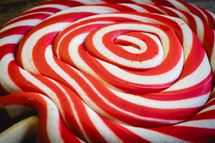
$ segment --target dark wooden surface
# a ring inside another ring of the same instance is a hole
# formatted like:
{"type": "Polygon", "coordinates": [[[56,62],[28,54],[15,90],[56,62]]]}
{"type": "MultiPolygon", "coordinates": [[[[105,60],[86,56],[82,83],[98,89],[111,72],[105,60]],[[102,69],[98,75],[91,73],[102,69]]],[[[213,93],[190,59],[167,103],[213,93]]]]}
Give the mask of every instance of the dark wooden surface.
{"type": "MultiPolygon", "coordinates": [[[[0,0],[0,27],[5,23],[16,16],[17,15],[30,8],[40,3],[45,0],[0,0]]],[[[215,13],[215,0],[183,0],[189,2],[205,9],[210,10],[210,11],[215,13]]]]}
{"type": "Polygon", "coordinates": [[[19,14],[20,14],[24,11],[40,3],[45,0],[0,0],[0,27],[5,23],[19,14]]]}

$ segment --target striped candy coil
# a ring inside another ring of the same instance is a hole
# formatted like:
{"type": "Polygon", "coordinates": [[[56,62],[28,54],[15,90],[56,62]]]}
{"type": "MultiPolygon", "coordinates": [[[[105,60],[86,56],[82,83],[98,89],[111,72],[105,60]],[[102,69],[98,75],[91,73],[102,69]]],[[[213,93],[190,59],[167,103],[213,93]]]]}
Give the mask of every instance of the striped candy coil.
{"type": "MultiPolygon", "coordinates": [[[[0,103],[8,114],[13,118],[33,110],[38,112],[37,142],[191,142],[212,141],[215,137],[215,99],[214,79],[215,67],[215,18],[214,14],[190,4],[179,0],[157,0],[145,1],[129,0],[125,1],[85,0],[78,1],[74,0],[50,0],[32,8],[6,23],[0,30],[0,86],[2,94],[0,98],[0,103]]],[[[4,141],[14,137],[10,134],[2,133],[0,140],[4,141]]]]}

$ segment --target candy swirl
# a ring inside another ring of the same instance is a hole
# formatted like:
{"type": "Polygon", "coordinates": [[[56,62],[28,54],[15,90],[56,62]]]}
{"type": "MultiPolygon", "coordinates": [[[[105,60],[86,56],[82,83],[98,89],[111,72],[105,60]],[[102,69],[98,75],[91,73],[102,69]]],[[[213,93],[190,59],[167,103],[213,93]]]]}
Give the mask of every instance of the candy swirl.
{"type": "MultiPolygon", "coordinates": [[[[0,50],[0,83],[1,91],[13,94],[0,97],[0,102],[11,117],[18,116],[25,113],[29,108],[37,111],[39,119],[37,137],[38,142],[83,142],[156,142],[160,141],[171,142],[186,142],[209,141],[214,139],[215,129],[215,123],[214,93],[213,89],[215,68],[215,52],[214,14],[182,1],[144,1],[139,2],[128,1],[128,3],[108,4],[104,1],[62,1],[55,0],[45,2],[25,12],[9,22],[1,29],[0,50]]],[[[3,139],[11,137],[6,135],[3,139]]]]}

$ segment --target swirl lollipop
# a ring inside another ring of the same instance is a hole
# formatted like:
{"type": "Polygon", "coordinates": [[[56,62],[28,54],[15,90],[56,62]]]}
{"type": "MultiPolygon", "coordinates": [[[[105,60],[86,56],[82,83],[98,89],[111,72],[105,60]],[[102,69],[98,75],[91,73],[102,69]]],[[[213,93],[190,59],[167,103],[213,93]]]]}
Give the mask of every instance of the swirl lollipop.
{"type": "MultiPolygon", "coordinates": [[[[214,25],[214,14],[182,1],[129,1],[125,3],[112,4],[105,1],[62,1],[55,0],[45,2],[27,11],[4,25],[1,30],[0,75],[0,84],[2,91],[12,94],[0,97],[0,102],[11,117],[19,116],[32,109],[38,112],[38,120],[37,141],[42,142],[152,142],[164,141],[169,142],[185,142],[210,141],[214,139],[215,130],[214,101],[214,93],[213,89],[215,68],[214,59],[215,40],[214,25]]],[[[2,140],[6,140],[12,136],[6,130],[2,140]]],[[[35,126],[36,122],[28,127],[35,126]]],[[[37,119],[34,115],[33,119],[37,119]]]]}

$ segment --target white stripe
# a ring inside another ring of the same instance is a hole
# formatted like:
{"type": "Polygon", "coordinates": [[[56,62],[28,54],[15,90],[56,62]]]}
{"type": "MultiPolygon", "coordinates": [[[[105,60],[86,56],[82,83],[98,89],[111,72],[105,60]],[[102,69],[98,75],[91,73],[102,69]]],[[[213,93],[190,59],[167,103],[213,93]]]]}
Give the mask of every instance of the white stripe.
{"type": "MultiPolygon", "coordinates": [[[[158,28],[157,28],[154,26],[147,25],[143,24],[131,24],[133,23],[125,24],[122,23],[118,24],[107,26],[101,29],[94,34],[93,39],[93,43],[96,43],[95,46],[99,53],[100,51],[101,55],[103,53],[107,53],[103,56],[105,56],[109,59],[112,59],[111,56],[114,56],[104,45],[102,41],[102,39],[104,36],[106,34],[112,31],[119,30],[129,30],[136,31],[149,32],[158,34],[158,35],[161,39],[162,44],[164,49],[165,57],[166,57],[169,50],[169,41],[168,37],[165,32],[164,32],[158,28]]],[[[114,59],[113,57],[114,61],[116,61],[115,57],[114,59]]],[[[123,60],[122,58],[121,60],[123,60]]]]}
{"type": "MultiPolygon", "coordinates": [[[[74,115],[76,121],[83,134],[86,139],[88,138],[85,131],[84,130],[79,118],[76,109],[75,111],[74,103],[72,101],[70,96],[66,91],[59,83],[54,80],[50,79],[50,80],[58,86],[64,93],[64,94],[69,102],[70,104],[70,108],[72,111],[72,112],[74,115]]],[[[61,112],[64,112],[61,107],[62,106],[58,107],[61,112]]],[[[62,115],[65,120],[64,114],[65,113],[61,114],[61,117],[62,115]]]]}
{"type": "MultiPolygon", "coordinates": [[[[47,52],[46,56],[46,60],[50,67],[53,67],[51,68],[56,70],[54,71],[60,76],[77,92],[79,96],[81,96],[82,99],[88,103],[88,106],[90,103],[90,107],[91,107],[95,110],[101,111],[101,109],[90,100],[87,95],[79,84],[69,75],[58,66],[55,62],[53,58],[53,54],[51,49],[52,49],[50,46],[48,49],[47,47],[46,54],[47,52]]],[[[83,76],[86,81],[86,78],[80,73],[81,72],[75,69],[76,68],[71,67],[71,70],[75,71],[78,74],[83,78],[83,76]]]]}
{"type": "Polygon", "coordinates": [[[87,5],[92,4],[104,4],[106,3],[101,0],[73,0],[87,5]]]}
{"type": "Polygon", "coordinates": [[[20,18],[27,16],[32,16],[36,14],[46,14],[50,15],[55,14],[53,12],[39,11],[41,12],[28,13],[24,13],[21,15],[17,16],[6,23],[4,24],[10,23],[20,18]]]}
{"type": "Polygon", "coordinates": [[[90,6],[87,5],[83,6],[79,6],[71,8],[58,12],[55,14],[47,18],[50,18],[61,15],[70,13],[85,12],[90,12],[99,14],[108,13],[115,12],[119,12],[119,11],[113,8],[106,6],[90,6]]]}
{"type": "Polygon", "coordinates": [[[197,10],[198,11],[202,14],[208,24],[208,19],[206,15],[198,6],[188,3],[189,4],[196,8],[197,10]]]}
{"type": "MultiPolygon", "coordinates": [[[[70,57],[70,58],[78,68],[85,72],[89,74],[97,80],[104,85],[110,87],[108,88],[114,89],[119,91],[119,89],[117,89],[105,81],[96,74],[87,64],[83,61],[78,52],[78,47],[79,49],[80,44],[82,44],[86,37],[89,33],[83,33],[79,35],[77,35],[73,40],[72,38],[69,44],[69,48],[68,50],[70,57]]],[[[68,31],[70,32],[66,33],[58,43],[59,45],[62,41],[62,39],[72,31],[68,31]]],[[[58,58],[60,58],[59,53],[59,48],[58,46],[56,51],[58,58]]],[[[101,22],[94,22],[96,23],[91,23],[85,24],[87,25],[99,23],[98,24],[101,22]]],[[[72,29],[75,30],[85,25],[83,25],[77,28],[72,29]]],[[[103,24],[105,23],[110,24],[110,22],[102,22],[103,24]]]]}
{"type": "MultiPolygon", "coordinates": [[[[109,115],[102,110],[93,102],[89,99],[87,95],[83,90],[77,83],[75,80],[74,80],[65,72],[54,62],[52,51],[51,48],[52,50],[51,46],[46,49],[46,60],[49,65],[54,69],[55,69],[56,73],[68,82],[75,90],[82,99],[83,100],[95,111],[99,113],[104,116],[109,117],[111,116],[109,115]]],[[[95,87],[89,82],[87,78],[81,74],[78,70],[74,69],[71,66],[72,70],[73,70],[77,72],[77,74],[78,74],[91,86],[94,91],[102,97],[95,87]]],[[[88,138],[83,129],[83,133],[86,135],[86,139],[88,138]]]]}
{"type": "MultiPolygon", "coordinates": [[[[9,93],[13,93],[22,92],[22,91],[13,81],[10,77],[10,75],[8,73],[8,67],[10,63],[14,61],[14,55],[12,54],[8,54],[6,55],[1,59],[0,64],[0,70],[1,68],[0,77],[0,82],[2,87],[9,93]]],[[[16,64],[15,66],[17,66],[16,64]]]]}
{"type": "Polygon", "coordinates": [[[139,12],[150,12],[148,11],[140,6],[139,6],[135,4],[123,3],[119,3],[119,5],[123,5],[131,8],[139,12]]]}
{"type": "Polygon", "coordinates": [[[28,20],[25,20],[19,21],[15,23],[10,24],[0,30],[0,33],[5,31],[9,29],[11,29],[15,27],[24,26],[34,26],[40,23],[42,20],[36,19],[32,19],[28,20]]]}
{"type": "Polygon", "coordinates": [[[36,6],[30,9],[29,9],[26,11],[24,12],[27,12],[38,9],[43,8],[55,8],[61,10],[67,9],[71,7],[67,6],[66,6],[58,4],[45,4],[37,6],[36,6]]]}
{"type": "MultiPolygon", "coordinates": [[[[95,79],[99,81],[104,85],[116,90],[120,90],[114,87],[106,82],[101,78],[85,63],[80,56],[78,52],[78,47],[79,49],[80,44],[82,44],[89,33],[83,33],[79,35],[77,35],[73,40],[72,38],[69,44],[69,48],[68,50],[70,57],[70,58],[78,68],[94,77],[95,79]]],[[[82,27],[93,24],[110,24],[113,22],[104,21],[100,22],[99,20],[98,22],[94,22],[85,24],[80,26],[73,29],[67,33],[59,40],[58,44],[60,44],[64,38],[65,37],[70,33],[75,30],[82,27]]],[[[60,58],[59,53],[59,46],[58,46],[56,51],[58,58],[60,58]]]]}
{"type": "Polygon", "coordinates": [[[59,118],[60,118],[58,109],[57,108],[53,102],[51,100],[44,96],[41,97],[46,101],[47,105],[47,127],[46,127],[49,139],[52,143],[62,143],[64,142],[61,137],[59,126],[59,118]]]}
{"type": "Polygon", "coordinates": [[[155,4],[150,0],[130,0],[133,1],[134,3],[143,4],[141,3],[148,4],[155,4]]]}
{"type": "MultiPolygon", "coordinates": [[[[135,48],[133,46],[123,46],[123,45],[118,45],[120,48],[124,49],[127,52],[131,53],[131,54],[141,54],[142,53],[142,51],[140,51],[139,49],[135,48]]],[[[144,42],[142,42],[143,45],[142,46],[144,46],[145,43],[144,42]]],[[[125,37],[129,37],[129,38],[126,38],[129,39],[130,37],[129,36],[125,36],[125,37]]],[[[124,36],[123,36],[124,37],[124,36]]]]}
{"type": "Polygon", "coordinates": [[[196,25],[196,31],[197,29],[196,33],[201,43],[203,44],[204,36],[204,29],[205,31],[202,20],[198,17],[194,15],[193,16],[194,18],[196,22],[195,21],[196,25]]]}
{"type": "Polygon", "coordinates": [[[215,14],[207,10],[206,10],[212,17],[214,21],[215,19],[215,14]]]}
{"type": "Polygon", "coordinates": [[[17,35],[12,35],[4,37],[0,39],[0,46],[2,46],[6,44],[18,44],[20,42],[24,35],[15,34],[17,35]]]}
{"type": "MultiPolygon", "coordinates": [[[[215,98],[210,99],[207,103],[208,104],[209,104],[215,100],[215,98]]],[[[215,90],[215,88],[213,88],[212,94],[210,95],[212,95],[215,90]]],[[[206,109],[207,109],[207,108],[206,107],[206,109]]],[[[204,110],[205,110],[205,109],[204,108],[204,110]]]]}
{"type": "MultiPolygon", "coordinates": [[[[146,43],[142,40],[139,39],[139,38],[127,35],[121,35],[116,38],[117,39],[118,39],[130,42],[136,44],[140,49],[138,53],[142,53],[146,51],[148,49],[146,43]]],[[[158,38],[155,36],[151,34],[141,32],[143,33],[140,34],[145,35],[146,35],[153,39],[153,41],[155,41],[159,47],[159,52],[162,52],[162,46],[158,38]]],[[[133,53],[132,50],[129,52],[133,53]]],[[[159,55],[163,54],[161,53],[159,54],[157,55],[159,55]]],[[[135,51],[135,53],[137,53],[136,50],[135,51]]],[[[137,48],[132,48],[135,49],[136,49],[137,48]]]]}
{"type": "MultiPolygon", "coordinates": [[[[122,109],[115,105],[110,102],[102,95],[101,94],[92,84],[85,76],[80,73],[79,75],[85,80],[92,89],[98,96],[101,99],[108,105],[112,107],[116,110],[118,110],[118,111],[128,115],[131,116],[132,116],[138,119],[152,121],[157,121],[161,123],[161,122],[166,123],[176,123],[180,121],[178,120],[172,120],[158,119],[147,117],[140,116],[127,111],[122,109]]],[[[80,93],[81,98],[86,102],[88,106],[90,106],[93,110],[102,115],[105,117],[114,119],[115,122],[122,122],[115,119],[109,115],[101,109],[94,104],[94,102],[87,98],[81,94],[80,93]]],[[[117,92],[113,92],[113,93],[118,94],[117,92]]],[[[151,104],[149,105],[154,105],[152,104],[151,104]]],[[[138,102],[137,100],[136,102],[138,102]]]]}
{"type": "MultiPolygon", "coordinates": [[[[45,56],[46,54],[46,60],[50,67],[53,67],[51,68],[56,70],[54,71],[65,80],[70,86],[74,88],[74,89],[82,99],[83,100],[88,103],[88,105],[96,111],[102,111],[101,113],[105,114],[104,113],[97,105],[96,105],[89,99],[87,95],[79,84],[69,75],[58,66],[55,62],[53,58],[52,50],[51,50],[52,48],[50,47],[48,48],[47,48],[46,52],[45,56]]],[[[75,72],[83,78],[86,82],[90,82],[80,73],[81,72],[75,69],[76,68],[71,67],[71,70],[75,71],[75,72]]]]}
{"type": "MultiPolygon", "coordinates": [[[[159,11],[159,12],[161,12],[161,14],[168,15],[162,8],[161,9],[159,5],[158,6],[157,5],[148,5],[149,7],[151,7],[159,11]],[[159,6],[159,7],[158,7],[159,6]]],[[[161,6],[161,7],[164,7],[164,6],[161,6]]]]}
{"type": "Polygon", "coordinates": [[[148,85],[161,84],[168,83],[177,79],[181,72],[183,64],[183,55],[180,59],[180,61],[178,63],[174,68],[167,72],[159,75],[151,76],[136,75],[121,69],[116,66],[110,64],[102,61],[100,60],[98,60],[102,66],[104,66],[106,70],[107,70],[112,74],[119,78],[123,79],[123,80],[139,84],[144,84],[148,85]]]}
{"type": "MultiPolygon", "coordinates": [[[[115,13],[107,13],[109,14],[104,14],[91,16],[80,19],[74,22],[73,21],[73,25],[75,23],[81,22],[87,20],[99,18],[104,18],[105,16],[107,20],[107,22],[110,17],[123,18],[128,18],[142,22],[154,23],[159,24],[164,24],[159,21],[156,21],[158,20],[152,18],[148,18],[143,16],[132,14],[115,13]]],[[[163,15],[162,15],[163,17],[165,16],[163,15]]],[[[183,22],[182,19],[181,22],[183,22]]],[[[111,22],[111,19],[110,20],[111,22]]]]}
{"type": "MultiPolygon", "coordinates": [[[[164,53],[163,52],[163,48],[161,43],[159,39],[155,36],[151,34],[146,33],[142,33],[140,34],[146,35],[151,38],[153,39],[153,40],[157,45],[159,49],[158,50],[158,54],[154,57],[148,60],[143,61],[141,62],[148,67],[145,68],[151,67],[155,67],[159,65],[160,65],[160,64],[163,60],[164,53]]],[[[138,39],[138,38],[126,35],[121,35],[116,38],[116,39],[120,39],[123,40],[128,41],[137,45],[141,49],[139,50],[135,48],[125,48],[128,46],[124,46],[124,49],[129,52],[134,53],[142,53],[146,51],[148,48],[150,51],[150,47],[147,47],[147,46],[143,40],[138,39]]]]}
{"type": "Polygon", "coordinates": [[[88,36],[89,33],[85,33],[78,35],[72,39],[71,40],[69,44],[69,48],[68,51],[71,59],[74,63],[79,68],[83,71],[93,76],[94,77],[98,77],[94,71],[83,61],[79,54],[79,50],[78,49],[80,44],[82,44],[87,36],[88,36]]]}
{"type": "Polygon", "coordinates": [[[24,69],[25,69],[33,73],[40,74],[40,73],[37,69],[32,58],[32,52],[35,45],[39,39],[43,36],[48,33],[61,31],[61,30],[66,27],[71,23],[65,22],[66,23],[61,22],[63,23],[58,23],[47,26],[37,31],[29,37],[26,41],[23,46],[21,57],[22,58],[22,62],[24,69]]]}
{"type": "MultiPolygon", "coordinates": [[[[204,105],[207,101],[210,94],[210,93],[205,94],[198,97],[188,98],[190,99],[179,100],[167,101],[163,101],[148,99],[143,97],[137,96],[131,94],[119,92],[117,91],[111,90],[115,95],[122,99],[137,105],[144,106],[151,108],[166,109],[174,109],[187,108],[191,108],[200,107],[204,105]]],[[[108,104],[110,104],[109,102],[108,104]]]]}
{"type": "Polygon", "coordinates": [[[194,86],[202,81],[208,77],[211,71],[210,65],[207,57],[205,53],[205,55],[203,60],[197,69],[191,74],[180,80],[179,80],[169,88],[164,91],[170,91],[179,90],[187,88],[194,86]]]}
{"type": "MultiPolygon", "coordinates": [[[[91,16],[91,17],[84,18],[78,21],[76,22],[78,22],[94,18],[105,17],[124,17],[133,19],[147,22],[151,22],[160,24],[161,23],[153,19],[145,18],[141,16],[139,16],[128,14],[103,14],[105,15],[100,16],[102,15],[91,16]]],[[[191,43],[187,43],[189,42],[185,40],[184,39],[185,43],[184,45],[187,47],[189,47],[189,48],[185,48],[188,53],[186,52],[188,56],[190,50],[191,49],[188,49],[191,47],[191,43]]],[[[179,23],[185,23],[182,20],[170,17],[167,18],[172,18],[172,20],[177,21],[179,23]]],[[[186,29],[190,27],[187,26],[187,25],[183,27],[185,31],[186,30],[188,30],[186,29]]],[[[176,72],[174,72],[172,75],[176,75],[176,73],[177,72],[181,70],[179,70],[177,68],[176,72]]],[[[190,40],[190,38],[189,37],[186,39],[190,40]]],[[[105,66],[110,66],[112,65],[108,65],[108,64],[105,66]]],[[[181,58],[181,63],[183,62],[181,58]]],[[[119,72],[117,73],[119,73],[123,72],[121,71],[119,72]]],[[[186,34],[184,33],[182,34],[186,35],[187,33],[186,34]]],[[[128,77],[131,75],[127,76],[128,77]]],[[[191,29],[187,29],[189,30],[191,29]]],[[[191,35],[187,35],[189,36],[191,35]]],[[[133,79],[132,77],[131,79],[133,79]]],[[[157,79],[156,81],[158,81],[157,79]]],[[[166,79],[165,80],[166,82],[166,79]]]]}
{"type": "Polygon", "coordinates": [[[215,129],[215,119],[205,119],[203,120],[196,120],[184,122],[176,125],[177,126],[186,126],[190,127],[203,128],[211,129],[215,129]]]}
{"type": "Polygon", "coordinates": [[[167,0],[172,4],[176,7],[176,8],[181,10],[184,11],[190,12],[188,8],[184,6],[185,5],[175,0],[167,0]]]}
{"type": "Polygon", "coordinates": [[[112,143],[110,142],[118,143],[123,142],[113,133],[115,132],[110,131],[112,130],[108,128],[105,123],[101,120],[99,116],[87,106],[85,104],[85,108],[92,122],[100,134],[104,137],[106,141],[112,143]]]}
{"type": "Polygon", "coordinates": [[[40,81],[34,77],[28,72],[20,68],[20,72],[26,80],[30,82],[40,89],[47,95],[53,100],[51,101],[54,101],[57,106],[60,107],[60,103],[57,97],[55,92],[47,86],[40,81]]]}
{"type": "Polygon", "coordinates": [[[121,125],[132,132],[138,136],[150,142],[159,143],[173,142],[182,143],[187,142],[184,140],[182,140],[178,138],[176,138],[172,136],[165,134],[161,134],[163,133],[158,132],[148,129],[141,128],[129,126],[123,125],[121,125]]]}
{"type": "MultiPolygon", "coordinates": [[[[95,24],[110,24],[114,22],[104,21],[97,21],[95,22],[90,22],[79,26],[71,29],[66,33],[64,33],[64,34],[58,42],[57,44],[56,53],[58,58],[60,58],[59,51],[59,46],[63,39],[69,34],[78,29],[83,27],[88,26],[95,24]]],[[[87,32],[86,32],[82,34],[82,37],[81,35],[79,36],[80,35],[75,36],[80,38],[77,39],[79,44],[78,45],[76,41],[74,44],[72,39],[71,38],[70,45],[71,43],[75,45],[71,47],[74,47],[71,49],[69,49],[69,53],[72,50],[77,53],[77,48],[82,42],[83,44],[83,42],[89,33],[87,32]],[[74,49],[76,50],[73,50],[74,49]]],[[[70,26],[77,24],[79,21],[80,20],[73,22],[70,26]]],[[[72,56],[77,54],[70,54],[72,56]]],[[[70,59],[73,60],[73,58],[70,59]]],[[[79,55],[78,53],[77,55],[79,55]]]]}
{"type": "MultiPolygon", "coordinates": [[[[183,13],[176,9],[170,7],[167,7],[167,6],[163,6],[164,8],[169,9],[170,11],[172,11],[177,14],[178,16],[179,17],[183,20],[188,24],[188,20],[187,17],[183,13]]],[[[166,13],[166,15],[169,15],[169,14],[166,13]]],[[[170,15],[171,15],[171,14],[170,15]]]]}
{"type": "MultiPolygon", "coordinates": [[[[60,110],[61,111],[63,111],[61,107],[61,105],[54,91],[53,91],[48,87],[38,80],[32,76],[27,72],[23,70],[21,70],[21,72],[25,78],[31,82],[36,86],[46,93],[55,103],[60,110]]],[[[51,79],[48,79],[57,85],[63,92],[64,90],[64,92],[67,98],[70,102],[71,109],[72,109],[75,116],[77,122],[81,129],[83,130],[81,124],[80,126],[80,122],[77,116],[77,114],[74,108],[74,105],[73,105],[71,100],[68,94],[69,93],[65,93],[66,92],[58,83],[51,79]]],[[[46,56],[51,57],[50,55],[45,54],[46,56]]],[[[84,130],[83,133],[84,134],[85,134],[84,130]]],[[[46,48],[49,49],[51,48],[46,48]]],[[[48,52],[49,54],[49,51],[48,52]]]]}
{"type": "Polygon", "coordinates": [[[182,43],[184,54],[184,56],[185,62],[190,53],[194,41],[193,40],[192,30],[190,28],[184,21],[178,18],[177,18],[170,16],[163,15],[163,17],[165,17],[169,19],[170,19],[178,24],[178,27],[179,25],[182,31],[182,35],[183,35],[181,40],[183,40],[183,45],[182,43]]]}
{"type": "MultiPolygon", "coordinates": [[[[206,108],[205,108],[199,112],[197,113],[200,114],[208,111],[215,110],[215,105],[211,105],[213,106],[210,106],[206,108]]],[[[207,101],[207,104],[211,101],[211,99],[208,103],[207,101]]],[[[214,99],[215,101],[215,98],[214,99]]]]}

